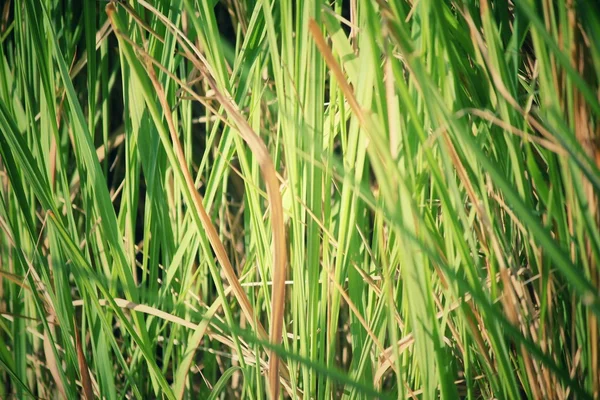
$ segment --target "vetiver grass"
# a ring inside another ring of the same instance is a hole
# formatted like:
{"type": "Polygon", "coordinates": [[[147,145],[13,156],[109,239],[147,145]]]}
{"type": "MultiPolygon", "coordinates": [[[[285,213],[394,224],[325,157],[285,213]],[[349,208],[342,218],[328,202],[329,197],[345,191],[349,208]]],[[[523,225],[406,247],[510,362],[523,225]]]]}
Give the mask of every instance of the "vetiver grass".
{"type": "Polygon", "coordinates": [[[600,8],[592,1],[345,1],[265,1],[145,0],[114,2],[8,0],[2,4],[0,25],[0,398],[149,398],[458,399],[543,399],[600,398],[599,338],[600,180],[600,8]]]}

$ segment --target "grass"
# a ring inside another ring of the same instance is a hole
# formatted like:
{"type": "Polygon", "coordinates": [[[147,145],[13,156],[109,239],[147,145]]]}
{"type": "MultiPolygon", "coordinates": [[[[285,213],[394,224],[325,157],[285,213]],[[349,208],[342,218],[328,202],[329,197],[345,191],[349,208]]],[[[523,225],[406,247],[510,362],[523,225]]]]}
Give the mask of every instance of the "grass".
{"type": "Polygon", "coordinates": [[[154,398],[457,399],[535,399],[600,398],[600,269],[600,123],[600,9],[591,1],[401,1],[267,1],[147,0],[108,2],[9,0],[2,4],[0,23],[0,398],[154,398]]]}

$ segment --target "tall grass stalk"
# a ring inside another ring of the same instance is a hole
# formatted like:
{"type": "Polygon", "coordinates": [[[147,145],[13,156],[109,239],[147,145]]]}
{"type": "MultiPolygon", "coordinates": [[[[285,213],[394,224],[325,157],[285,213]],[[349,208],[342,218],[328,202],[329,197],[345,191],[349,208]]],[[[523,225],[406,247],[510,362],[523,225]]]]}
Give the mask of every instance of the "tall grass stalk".
{"type": "Polygon", "coordinates": [[[80,2],[69,0],[6,0],[0,15],[0,398],[211,398],[300,398],[545,399],[600,398],[600,208],[600,9],[593,1],[384,1],[148,0],[80,2]]]}

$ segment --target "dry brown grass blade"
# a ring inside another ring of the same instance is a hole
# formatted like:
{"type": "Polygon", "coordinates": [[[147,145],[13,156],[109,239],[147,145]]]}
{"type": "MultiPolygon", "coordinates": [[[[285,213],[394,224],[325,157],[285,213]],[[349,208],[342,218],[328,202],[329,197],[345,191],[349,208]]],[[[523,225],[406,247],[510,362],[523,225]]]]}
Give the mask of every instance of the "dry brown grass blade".
{"type": "MultiPolygon", "coordinates": [[[[118,307],[129,310],[147,314],[179,325],[191,329],[197,329],[198,325],[184,319],[168,313],[147,305],[135,303],[125,299],[119,298],[113,298],[114,302],[118,307]]],[[[71,304],[75,307],[85,306],[83,300],[74,300],[71,304]]],[[[99,299],[100,306],[106,306],[109,304],[107,300],[103,299],[99,299]]]]}
{"type": "MultiPolygon", "coordinates": [[[[271,323],[269,335],[269,341],[274,344],[280,344],[282,337],[285,300],[285,283],[287,264],[285,237],[284,218],[281,195],[279,191],[279,183],[274,165],[266,146],[260,137],[256,134],[231,100],[218,89],[216,82],[203,67],[202,73],[215,93],[215,97],[226,111],[228,115],[234,122],[239,130],[240,135],[247,144],[258,161],[265,183],[269,200],[271,213],[271,222],[274,248],[273,275],[273,285],[271,303],[271,323]]],[[[279,391],[279,357],[271,349],[269,357],[269,384],[271,399],[277,398],[279,391]]]]}
{"type": "MultiPolygon", "coordinates": [[[[49,326],[50,333],[52,333],[55,337],[56,314],[52,301],[44,284],[30,261],[28,259],[28,270],[27,274],[30,274],[35,284],[34,293],[38,295],[42,301],[47,312],[48,316],[45,318],[49,326]]],[[[50,372],[59,393],[61,394],[62,398],[67,398],[66,391],[60,376],[60,367],[56,359],[52,346],[48,330],[44,330],[43,337],[43,349],[46,362],[46,366],[50,372]]]]}
{"type": "Polygon", "coordinates": [[[355,96],[352,88],[348,82],[340,66],[334,57],[331,50],[328,46],[318,25],[313,18],[309,22],[309,29],[320,53],[331,71],[334,75],[337,82],[348,103],[360,122],[360,125],[366,128],[367,126],[365,115],[355,96]]]}
{"type": "MultiPolygon", "coordinates": [[[[395,344],[385,349],[384,353],[379,355],[380,364],[375,373],[374,381],[379,382],[391,367],[390,363],[395,362],[394,345],[398,348],[399,353],[401,353],[411,346],[414,341],[413,333],[409,333],[395,344]]],[[[473,303],[471,295],[467,294],[462,298],[460,298],[447,308],[446,312],[442,311],[437,313],[435,318],[442,319],[448,313],[453,312],[465,304],[469,307],[470,311],[476,316],[478,322],[474,322],[471,318],[467,318],[467,322],[471,330],[476,332],[484,326],[473,303]]],[[[474,338],[475,342],[481,353],[485,355],[485,359],[494,370],[496,369],[495,365],[487,353],[489,351],[485,344],[481,334],[477,334],[474,338]]],[[[502,280],[501,273],[496,274],[496,281],[502,280]]],[[[488,281],[485,286],[489,288],[492,282],[488,281]]],[[[499,300],[504,299],[501,296],[499,300]]]]}
{"type": "MultiPolygon", "coordinates": [[[[491,61],[490,61],[485,41],[482,36],[481,32],[478,30],[474,21],[468,10],[459,8],[458,10],[462,15],[467,23],[472,39],[477,45],[476,47],[479,51],[489,70],[490,77],[494,83],[494,88],[505,101],[525,118],[531,127],[539,132],[547,141],[543,143],[553,143],[556,145],[549,149],[556,152],[556,146],[559,146],[555,137],[544,125],[531,115],[527,110],[523,109],[516,99],[511,96],[510,92],[506,87],[500,75],[491,61]]],[[[511,129],[511,133],[516,133],[511,129]]]]}
{"type": "Polygon", "coordinates": [[[0,270],[0,282],[5,279],[13,283],[30,292],[31,292],[31,288],[24,282],[25,278],[21,276],[13,274],[9,272],[2,270],[0,270]]]}
{"type": "MultiPolygon", "coordinates": [[[[174,32],[179,43],[193,51],[197,58],[196,60],[188,53],[189,58],[204,77],[215,94],[216,98],[236,125],[242,138],[246,142],[257,159],[266,184],[271,210],[274,250],[274,260],[271,328],[269,338],[273,344],[281,343],[283,327],[286,267],[286,251],[282,201],[276,171],[265,143],[252,129],[231,99],[217,84],[205,60],[201,54],[171,22],[148,3],[140,0],[140,4],[152,12],[174,32]]],[[[186,182],[193,196],[194,206],[220,263],[247,320],[254,324],[260,336],[266,337],[266,333],[260,324],[255,320],[250,303],[237,277],[217,232],[202,203],[202,198],[195,188],[194,181],[186,165],[183,150],[178,138],[177,132],[166,96],[154,70],[152,61],[144,58],[144,64],[163,108],[176,154],[181,166],[186,182]]],[[[279,389],[279,359],[274,351],[270,351],[269,362],[269,386],[272,399],[278,397],[279,389]]],[[[107,13],[111,19],[116,7],[112,3],[107,6],[107,13]]],[[[120,39],[125,35],[117,32],[120,39]]]]}
{"type": "MultiPolygon", "coordinates": [[[[575,113],[573,117],[574,123],[574,130],[577,139],[588,156],[595,161],[596,166],[600,166],[600,129],[597,124],[593,124],[593,114],[583,95],[577,88],[572,87],[575,113]]],[[[591,371],[600,371],[600,325],[597,316],[592,312],[588,310],[591,363],[591,371]]],[[[571,65],[583,77],[591,77],[586,61],[591,57],[582,37],[577,37],[571,53],[571,65]]],[[[583,188],[588,205],[588,211],[596,226],[600,228],[600,199],[595,190],[592,183],[583,176],[583,188]]],[[[588,252],[589,273],[593,284],[596,288],[600,287],[600,268],[591,250],[592,246],[591,240],[588,236],[585,241],[588,252]]],[[[582,33],[574,27],[578,18],[576,9],[572,3],[568,10],[569,21],[572,31],[582,33]]],[[[600,398],[600,372],[593,374],[592,384],[595,399],[600,398]]],[[[559,85],[556,84],[557,93],[561,93],[559,85]]],[[[566,94],[561,94],[562,100],[567,98],[566,94]]],[[[563,74],[567,73],[563,69],[563,74]]]]}
{"type": "MultiPolygon", "coordinates": [[[[199,96],[187,85],[170,72],[156,60],[151,57],[139,46],[128,38],[122,38],[132,45],[136,51],[154,64],[158,68],[176,82],[195,99],[201,102],[203,100],[198,100],[199,96]]],[[[289,375],[286,364],[282,363],[280,367],[280,374],[283,379],[281,382],[289,394],[292,395],[293,391],[289,382],[289,375]]],[[[266,333],[258,321],[258,328],[262,339],[266,339],[267,337],[266,333]]],[[[225,124],[231,127],[231,123],[219,114],[217,117],[225,124]]],[[[295,394],[296,398],[302,398],[302,394],[297,388],[295,394]]],[[[257,282],[256,284],[241,284],[242,287],[249,286],[260,286],[257,282]]],[[[230,293],[233,286],[229,286],[225,291],[226,296],[230,293]]],[[[270,281],[266,283],[272,287],[273,283],[274,282],[270,281]]],[[[241,174],[241,172],[234,169],[236,173],[241,174]]],[[[249,321],[253,324],[254,324],[254,321],[249,321]]],[[[139,311],[137,307],[135,311],[139,311]]],[[[246,179],[240,175],[244,180],[246,179]]]]}
{"type": "MultiPolygon", "coordinates": [[[[56,359],[53,352],[51,345],[50,338],[45,330],[43,344],[44,353],[46,361],[46,367],[48,368],[55,383],[58,391],[61,394],[62,398],[67,398],[66,392],[61,380],[59,371],[59,367],[56,359]]],[[[50,315],[46,320],[54,322],[54,318],[50,315]]]]}
{"type": "Polygon", "coordinates": [[[81,374],[81,382],[83,390],[84,398],[89,400],[93,400],[95,398],[88,366],[83,349],[79,332],[75,319],[74,321],[75,347],[76,345],[77,356],[79,367],[81,374]]]}
{"type": "MultiPolygon", "coordinates": [[[[214,96],[238,128],[239,134],[246,143],[258,161],[267,191],[271,212],[271,223],[274,247],[273,252],[273,293],[271,299],[271,325],[269,335],[270,342],[274,344],[281,343],[285,302],[285,282],[287,263],[282,201],[276,170],[266,145],[262,139],[256,134],[242,115],[228,93],[219,87],[204,58],[201,54],[173,24],[149,4],[144,1],[139,2],[154,13],[176,33],[177,40],[182,46],[190,48],[196,56],[196,60],[188,53],[189,58],[201,73],[215,94],[214,96]]],[[[270,351],[269,360],[269,383],[271,398],[278,398],[279,388],[279,358],[274,351],[270,351]]],[[[240,286],[239,290],[245,295],[240,286]]]]}
{"type": "MultiPolygon", "coordinates": [[[[119,298],[114,298],[113,301],[118,307],[141,313],[147,314],[192,330],[202,329],[210,338],[234,350],[236,347],[231,339],[210,329],[210,319],[222,304],[222,300],[219,297],[204,314],[205,318],[199,324],[195,324],[182,318],[147,305],[135,303],[125,299],[119,298]]],[[[268,366],[266,361],[259,357],[251,350],[247,344],[242,341],[242,352],[244,360],[247,364],[256,365],[267,370],[268,366]]],[[[291,398],[302,400],[303,394],[297,387],[295,392],[289,382],[284,379],[281,383],[291,398]]],[[[85,307],[83,300],[76,300],[71,303],[75,307],[85,307]]],[[[107,306],[111,303],[104,299],[99,299],[99,306],[107,306]]],[[[28,328],[31,334],[43,339],[44,337],[32,329],[28,328]]],[[[229,295],[231,291],[231,287],[226,289],[225,294],[229,295]]],[[[64,350],[57,346],[58,350],[64,352],[64,350]]],[[[236,360],[236,355],[231,357],[236,360]]],[[[282,376],[285,371],[281,370],[282,376]]],[[[182,396],[177,394],[178,398],[182,396]]],[[[216,326],[212,325],[213,329],[216,326]]]]}

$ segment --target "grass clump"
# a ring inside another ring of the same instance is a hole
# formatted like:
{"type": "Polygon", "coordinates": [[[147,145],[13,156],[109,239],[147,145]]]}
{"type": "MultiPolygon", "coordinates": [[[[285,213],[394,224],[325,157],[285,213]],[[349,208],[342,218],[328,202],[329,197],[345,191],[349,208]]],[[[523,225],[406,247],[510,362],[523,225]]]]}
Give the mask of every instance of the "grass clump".
{"type": "Polygon", "coordinates": [[[600,231],[600,118],[600,10],[592,1],[344,1],[138,1],[99,2],[8,0],[3,4],[0,29],[0,398],[289,398],[556,399],[600,397],[599,339],[600,231]]]}

